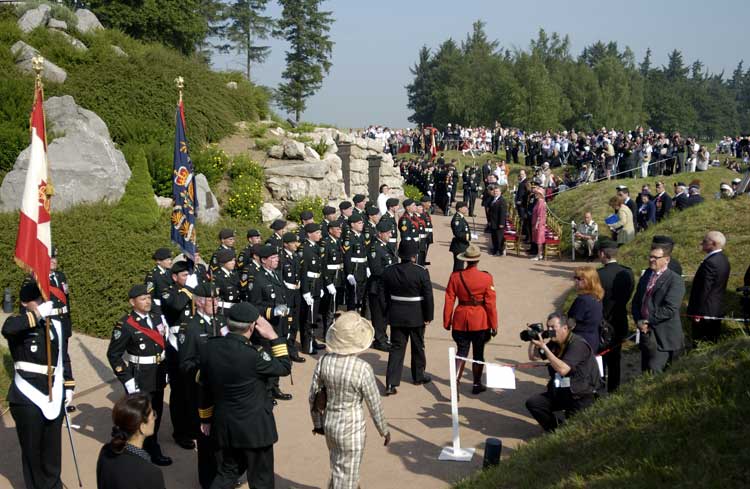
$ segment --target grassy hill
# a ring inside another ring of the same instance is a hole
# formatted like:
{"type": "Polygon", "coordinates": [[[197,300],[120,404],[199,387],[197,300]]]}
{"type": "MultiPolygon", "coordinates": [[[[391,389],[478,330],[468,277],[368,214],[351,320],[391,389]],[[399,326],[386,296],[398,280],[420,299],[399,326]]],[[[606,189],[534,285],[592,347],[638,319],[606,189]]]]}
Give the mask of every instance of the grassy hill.
{"type": "Polygon", "coordinates": [[[737,488],[750,486],[750,426],[744,418],[750,406],[750,378],[743,374],[750,366],[750,338],[735,338],[694,353],[675,363],[672,369],[660,376],[644,376],[625,386],[615,395],[609,396],[567,423],[555,433],[537,438],[521,448],[496,468],[483,471],[457,484],[454,489],[569,488],[625,488],[630,489],[676,487],[711,488],[737,488]]]}

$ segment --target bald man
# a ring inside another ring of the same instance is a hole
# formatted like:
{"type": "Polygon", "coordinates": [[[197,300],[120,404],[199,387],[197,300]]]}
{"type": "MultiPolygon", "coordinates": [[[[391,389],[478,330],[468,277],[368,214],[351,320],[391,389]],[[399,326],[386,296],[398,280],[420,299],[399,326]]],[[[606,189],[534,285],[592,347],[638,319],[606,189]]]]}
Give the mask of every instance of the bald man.
{"type": "Polygon", "coordinates": [[[715,342],[720,337],[721,321],[704,319],[699,316],[723,317],[723,299],[730,273],[730,262],[723,252],[723,248],[726,244],[726,238],[720,231],[708,231],[701,242],[702,250],[706,255],[702,261],[693,279],[687,313],[692,318],[692,341],[706,341],[715,342]]]}

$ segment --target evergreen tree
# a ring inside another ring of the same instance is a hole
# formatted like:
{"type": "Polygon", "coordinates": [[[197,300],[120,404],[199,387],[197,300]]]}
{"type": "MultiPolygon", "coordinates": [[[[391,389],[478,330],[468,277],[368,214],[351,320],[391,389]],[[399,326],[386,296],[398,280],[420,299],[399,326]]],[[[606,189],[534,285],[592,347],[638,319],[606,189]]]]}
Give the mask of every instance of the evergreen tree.
{"type": "Polygon", "coordinates": [[[251,77],[251,65],[255,63],[262,63],[270,53],[270,46],[256,45],[256,39],[267,39],[272,32],[274,25],[274,20],[269,16],[262,15],[266,9],[268,0],[236,0],[227,8],[225,16],[229,21],[225,34],[230,44],[222,47],[222,51],[233,47],[239,54],[244,54],[245,74],[249,81],[251,77]]]}
{"type": "Polygon", "coordinates": [[[435,99],[433,93],[434,88],[433,73],[434,65],[431,58],[430,49],[424,46],[420,49],[418,61],[410,71],[414,78],[413,82],[406,86],[407,91],[408,101],[407,107],[415,112],[407,118],[409,121],[419,124],[428,124],[432,121],[435,111],[435,99]]]}
{"type": "Polygon", "coordinates": [[[652,52],[650,48],[647,48],[647,50],[643,60],[639,66],[639,70],[641,75],[645,78],[650,75],[652,62],[651,61],[652,52]]]}
{"type": "Polygon", "coordinates": [[[277,102],[281,107],[295,115],[295,121],[299,122],[301,114],[306,109],[306,100],[316,92],[322,85],[323,76],[330,71],[333,44],[328,33],[333,22],[332,13],[320,10],[322,0],[278,0],[282,7],[282,16],[273,32],[290,43],[290,48],[286,55],[286,68],[282,75],[286,82],[280,84],[276,94],[277,102]]]}
{"type": "Polygon", "coordinates": [[[668,64],[664,71],[667,79],[671,81],[686,78],[689,71],[689,68],[684,65],[681,52],[675,49],[669,55],[668,60],[668,64]]]}

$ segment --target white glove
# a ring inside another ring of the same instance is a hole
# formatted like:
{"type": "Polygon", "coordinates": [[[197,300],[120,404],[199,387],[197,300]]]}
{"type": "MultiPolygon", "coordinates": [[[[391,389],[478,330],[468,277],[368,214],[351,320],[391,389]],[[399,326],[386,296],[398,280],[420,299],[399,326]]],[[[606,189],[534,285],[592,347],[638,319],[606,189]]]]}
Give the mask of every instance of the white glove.
{"type": "Polygon", "coordinates": [[[321,288],[320,294],[320,298],[323,298],[324,296],[324,292],[326,292],[322,289],[321,288]]]}
{"type": "Polygon", "coordinates": [[[65,403],[64,401],[65,406],[67,406],[71,404],[73,399],[74,393],[75,392],[71,389],[66,389],[65,392],[65,403]]]}
{"type": "Polygon", "coordinates": [[[334,284],[330,284],[326,286],[326,288],[330,295],[331,295],[335,296],[337,292],[335,287],[334,284]]]}
{"type": "Polygon", "coordinates": [[[211,423],[201,423],[200,428],[201,431],[203,435],[207,437],[210,436],[211,428],[211,423]]]}
{"type": "Polygon", "coordinates": [[[278,305],[274,307],[273,311],[273,315],[276,317],[284,316],[288,314],[289,310],[290,309],[286,306],[288,305],[278,305]]]}
{"type": "Polygon", "coordinates": [[[128,394],[132,394],[138,392],[139,392],[139,390],[136,386],[135,380],[136,379],[132,378],[123,384],[128,394]]]}
{"type": "Polygon", "coordinates": [[[370,268],[368,266],[366,269],[366,277],[369,278],[370,278],[371,274],[370,268]]]}
{"type": "Polygon", "coordinates": [[[37,309],[41,317],[44,318],[50,315],[52,311],[53,307],[53,303],[52,301],[48,301],[41,304],[37,307],[37,309]]]}
{"type": "Polygon", "coordinates": [[[311,294],[309,292],[302,295],[303,299],[304,299],[308,306],[312,306],[314,302],[314,301],[311,294]]]}
{"type": "Polygon", "coordinates": [[[353,286],[356,285],[356,281],[355,277],[351,274],[350,273],[347,277],[347,282],[348,280],[349,284],[353,286]]]}

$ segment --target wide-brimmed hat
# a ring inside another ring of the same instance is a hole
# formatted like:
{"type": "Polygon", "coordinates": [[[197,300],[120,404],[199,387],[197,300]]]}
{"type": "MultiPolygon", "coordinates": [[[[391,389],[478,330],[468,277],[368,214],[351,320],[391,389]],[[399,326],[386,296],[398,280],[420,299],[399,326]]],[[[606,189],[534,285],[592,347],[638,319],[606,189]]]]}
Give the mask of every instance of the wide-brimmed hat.
{"type": "Polygon", "coordinates": [[[481,257],[481,252],[479,248],[474,244],[470,244],[466,250],[458,255],[456,259],[463,261],[479,261],[481,257]]]}
{"type": "Polygon", "coordinates": [[[371,322],[361,316],[355,311],[349,311],[342,314],[329,328],[326,334],[326,345],[328,350],[333,353],[343,355],[349,355],[361,352],[369,348],[373,341],[374,337],[374,329],[371,322]]]}

